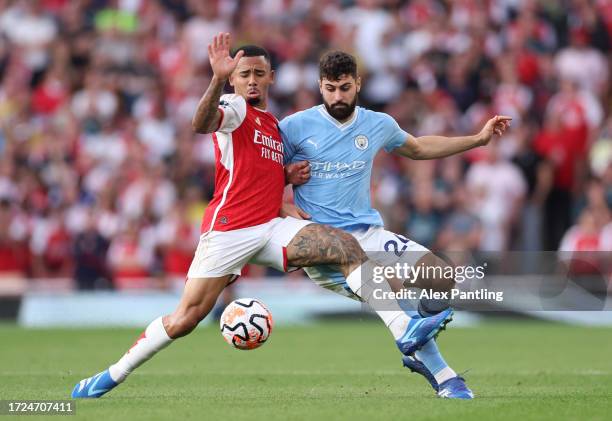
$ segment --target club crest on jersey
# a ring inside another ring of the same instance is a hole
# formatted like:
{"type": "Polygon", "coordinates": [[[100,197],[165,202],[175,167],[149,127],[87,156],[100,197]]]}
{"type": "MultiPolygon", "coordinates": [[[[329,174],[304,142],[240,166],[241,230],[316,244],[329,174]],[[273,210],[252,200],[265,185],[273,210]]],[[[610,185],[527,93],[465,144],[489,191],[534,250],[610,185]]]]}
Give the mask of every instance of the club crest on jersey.
{"type": "Polygon", "coordinates": [[[365,150],[368,146],[368,142],[369,144],[368,138],[364,135],[359,135],[354,138],[355,147],[360,150],[365,150]]]}

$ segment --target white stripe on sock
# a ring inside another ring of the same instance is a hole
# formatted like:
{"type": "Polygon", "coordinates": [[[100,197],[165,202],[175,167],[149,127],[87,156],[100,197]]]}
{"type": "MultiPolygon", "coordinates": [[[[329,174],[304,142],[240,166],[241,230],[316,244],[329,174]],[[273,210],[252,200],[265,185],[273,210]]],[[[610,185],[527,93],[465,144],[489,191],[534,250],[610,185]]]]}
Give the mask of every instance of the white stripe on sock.
{"type": "Polygon", "coordinates": [[[438,372],[434,374],[434,376],[439,385],[446,381],[457,376],[456,372],[451,368],[448,366],[438,372]]]}

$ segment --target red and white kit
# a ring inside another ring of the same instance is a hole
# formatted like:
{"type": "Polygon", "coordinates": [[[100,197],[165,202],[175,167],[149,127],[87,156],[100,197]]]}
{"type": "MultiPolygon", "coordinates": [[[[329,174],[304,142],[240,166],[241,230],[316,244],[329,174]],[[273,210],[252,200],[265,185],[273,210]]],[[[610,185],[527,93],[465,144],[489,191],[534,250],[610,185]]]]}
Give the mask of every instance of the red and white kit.
{"type": "Polygon", "coordinates": [[[250,262],[287,271],[285,248],[294,236],[310,222],[289,217],[278,218],[285,184],[283,165],[283,145],[276,118],[270,113],[251,106],[239,95],[231,94],[221,96],[219,109],[222,115],[219,127],[213,136],[215,149],[216,166],[214,195],[203,217],[200,240],[188,273],[189,278],[217,277],[231,274],[240,275],[242,267],[250,262]]]}

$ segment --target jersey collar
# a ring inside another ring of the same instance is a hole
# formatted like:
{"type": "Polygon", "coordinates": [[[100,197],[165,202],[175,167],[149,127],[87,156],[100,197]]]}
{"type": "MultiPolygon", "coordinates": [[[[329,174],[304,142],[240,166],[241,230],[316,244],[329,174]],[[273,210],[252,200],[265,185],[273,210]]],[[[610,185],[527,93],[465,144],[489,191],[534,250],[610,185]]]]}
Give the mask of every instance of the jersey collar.
{"type": "Polygon", "coordinates": [[[356,121],[358,116],[359,110],[360,107],[356,106],[352,118],[343,123],[341,123],[329,114],[327,110],[323,104],[318,106],[318,111],[329,121],[342,131],[347,129],[353,125],[356,121]]]}

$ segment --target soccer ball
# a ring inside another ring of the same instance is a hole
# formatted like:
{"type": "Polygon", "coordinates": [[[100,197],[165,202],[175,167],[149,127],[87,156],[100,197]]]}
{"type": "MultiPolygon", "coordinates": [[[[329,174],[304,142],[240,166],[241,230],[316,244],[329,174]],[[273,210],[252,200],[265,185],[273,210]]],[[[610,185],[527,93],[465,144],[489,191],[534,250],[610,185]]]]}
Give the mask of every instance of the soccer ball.
{"type": "Polygon", "coordinates": [[[221,316],[220,323],[221,332],[226,342],[238,349],[245,350],[250,350],[260,347],[269,337],[271,333],[273,325],[273,321],[271,313],[261,301],[251,298],[241,298],[233,301],[226,307],[221,316]]]}

